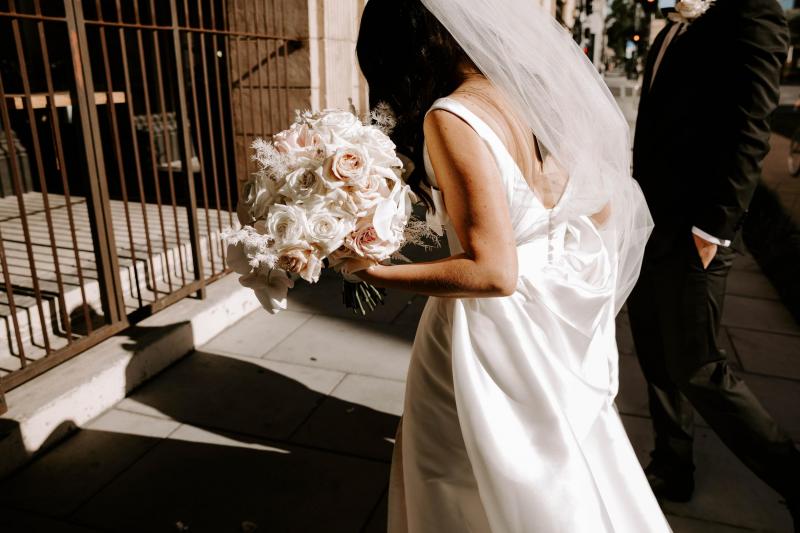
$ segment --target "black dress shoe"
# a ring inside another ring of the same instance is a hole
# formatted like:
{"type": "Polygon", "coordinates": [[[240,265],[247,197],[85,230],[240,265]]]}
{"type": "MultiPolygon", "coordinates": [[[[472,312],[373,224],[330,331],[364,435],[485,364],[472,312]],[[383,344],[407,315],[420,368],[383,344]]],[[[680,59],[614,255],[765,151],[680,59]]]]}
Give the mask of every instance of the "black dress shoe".
{"type": "Polygon", "coordinates": [[[655,460],[645,469],[645,474],[653,492],[657,498],[672,501],[685,503],[691,499],[694,489],[693,473],[680,470],[671,465],[667,465],[655,460]]]}

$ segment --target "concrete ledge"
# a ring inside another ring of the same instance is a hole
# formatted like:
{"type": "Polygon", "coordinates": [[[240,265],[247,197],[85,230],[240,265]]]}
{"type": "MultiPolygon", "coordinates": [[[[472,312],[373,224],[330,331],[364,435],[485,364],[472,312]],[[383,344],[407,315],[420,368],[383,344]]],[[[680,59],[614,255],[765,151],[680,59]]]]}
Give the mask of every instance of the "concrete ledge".
{"type": "Polygon", "coordinates": [[[230,275],[208,286],[206,300],[184,299],[30,382],[23,385],[6,394],[9,410],[0,420],[0,477],[5,476],[126,397],[128,393],[260,306],[251,291],[240,286],[235,275],[230,275]]]}

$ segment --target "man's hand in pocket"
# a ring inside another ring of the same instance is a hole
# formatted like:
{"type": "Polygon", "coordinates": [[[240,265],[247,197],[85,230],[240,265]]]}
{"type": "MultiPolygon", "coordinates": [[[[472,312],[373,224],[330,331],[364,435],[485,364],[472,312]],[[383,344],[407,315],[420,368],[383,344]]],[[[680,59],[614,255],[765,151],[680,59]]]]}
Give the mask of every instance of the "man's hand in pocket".
{"type": "Polygon", "coordinates": [[[694,243],[704,269],[707,269],[710,264],[717,254],[718,250],[718,245],[705,240],[697,235],[693,234],[694,243]]]}

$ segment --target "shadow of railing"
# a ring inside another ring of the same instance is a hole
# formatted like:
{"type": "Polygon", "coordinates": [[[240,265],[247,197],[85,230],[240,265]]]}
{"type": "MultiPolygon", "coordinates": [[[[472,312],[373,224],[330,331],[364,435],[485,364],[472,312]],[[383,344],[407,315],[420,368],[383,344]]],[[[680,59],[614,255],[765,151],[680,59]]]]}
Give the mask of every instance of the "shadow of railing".
{"type": "MultiPolygon", "coordinates": [[[[184,531],[217,533],[231,531],[340,532],[377,531],[385,528],[385,494],[388,484],[389,461],[399,417],[326,395],[337,382],[315,384],[312,373],[291,377],[271,368],[271,364],[198,351],[176,363],[155,380],[139,388],[131,399],[0,483],[0,507],[26,513],[0,512],[0,527],[5,531],[31,516],[99,531],[130,532],[184,531]]],[[[134,359],[131,363],[131,379],[139,379],[134,359]]],[[[137,336],[152,336],[157,331],[139,331],[137,336]]],[[[127,349],[138,350],[135,341],[127,349]]]]}

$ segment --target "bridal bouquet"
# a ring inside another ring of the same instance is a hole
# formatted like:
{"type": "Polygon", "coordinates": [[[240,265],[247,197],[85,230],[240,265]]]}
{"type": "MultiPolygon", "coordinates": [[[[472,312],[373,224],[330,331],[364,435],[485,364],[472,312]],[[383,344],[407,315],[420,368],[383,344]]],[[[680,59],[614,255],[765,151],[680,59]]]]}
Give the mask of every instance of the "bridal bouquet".
{"type": "MultiPolygon", "coordinates": [[[[292,274],[314,284],[318,281],[324,264],[336,268],[353,259],[367,263],[382,263],[395,255],[407,240],[414,194],[402,180],[404,166],[385,130],[390,120],[383,114],[372,114],[373,120],[365,124],[349,111],[327,110],[320,113],[300,112],[291,128],[274,135],[271,143],[259,138],[252,146],[259,169],[245,185],[239,211],[244,227],[227,230],[223,237],[227,245],[227,264],[241,276],[240,283],[252,289],[264,308],[272,313],[285,309],[287,292],[294,284],[292,274]]],[[[350,290],[360,290],[358,304],[364,314],[360,298],[366,298],[372,307],[382,297],[376,289],[356,282],[350,290]]],[[[350,306],[356,307],[350,294],[350,306]]]]}

